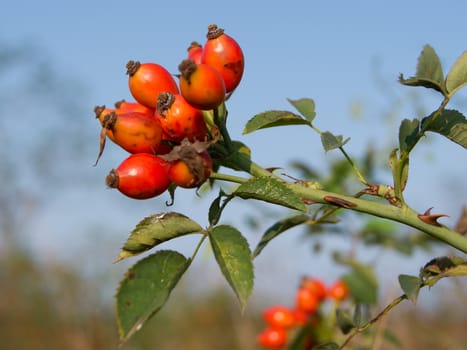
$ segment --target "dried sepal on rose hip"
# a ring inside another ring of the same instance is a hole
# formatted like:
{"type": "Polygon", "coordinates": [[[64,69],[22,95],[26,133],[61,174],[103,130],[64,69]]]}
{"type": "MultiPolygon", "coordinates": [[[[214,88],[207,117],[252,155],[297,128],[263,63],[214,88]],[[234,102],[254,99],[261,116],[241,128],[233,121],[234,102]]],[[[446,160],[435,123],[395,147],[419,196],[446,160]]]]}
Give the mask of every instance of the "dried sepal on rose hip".
{"type": "Polygon", "coordinates": [[[206,64],[196,64],[193,60],[185,59],[179,64],[178,68],[180,72],[179,81],[180,93],[190,105],[201,110],[209,110],[217,108],[224,100],[226,93],[225,84],[219,72],[212,67],[206,64]]]}
{"type": "Polygon", "coordinates": [[[171,152],[165,155],[161,155],[162,158],[168,161],[170,165],[168,173],[171,181],[176,185],[183,188],[196,188],[201,186],[208,179],[212,172],[213,163],[211,157],[207,151],[208,147],[214,142],[210,141],[198,141],[190,142],[186,137],[181,143],[173,148],[171,152]]]}
{"type": "Polygon", "coordinates": [[[104,105],[99,105],[101,106],[96,106],[94,107],[94,111],[96,119],[98,119],[102,127],[102,123],[104,122],[104,117],[112,112],[114,112],[117,110],[114,108],[109,108],[104,105]]]}
{"type": "Polygon", "coordinates": [[[236,40],[229,35],[225,34],[224,29],[220,28],[215,24],[208,25],[207,40],[203,46],[201,62],[209,65],[217,70],[223,78],[225,85],[227,94],[231,93],[239,84],[242,78],[244,70],[244,57],[242,49],[236,40]]]}

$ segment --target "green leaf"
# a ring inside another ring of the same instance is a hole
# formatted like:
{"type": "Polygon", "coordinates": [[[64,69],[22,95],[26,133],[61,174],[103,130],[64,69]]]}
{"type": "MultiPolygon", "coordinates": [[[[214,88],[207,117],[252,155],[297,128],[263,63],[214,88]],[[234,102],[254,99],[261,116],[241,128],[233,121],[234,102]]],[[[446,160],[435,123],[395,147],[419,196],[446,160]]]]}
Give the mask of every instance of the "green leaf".
{"type": "Polygon", "coordinates": [[[420,278],[415,276],[405,275],[399,275],[398,280],[399,278],[399,283],[402,289],[408,298],[410,300],[414,303],[416,303],[418,297],[419,291],[422,285],[422,282],[420,278]]]}
{"type": "Polygon", "coordinates": [[[455,92],[467,84],[467,51],[464,51],[462,55],[460,56],[451,69],[446,78],[446,87],[448,92],[451,97],[455,92]]]}
{"type": "Polygon", "coordinates": [[[121,283],[116,295],[117,320],[120,339],[122,343],[126,341],[146,323],[153,315],[159,311],[166,302],[169,297],[171,292],[189,266],[191,261],[176,251],[162,250],[139,261],[129,269],[121,283]]]}
{"type": "Polygon", "coordinates": [[[352,271],[342,277],[343,280],[347,285],[353,298],[358,302],[369,304],[374,304],[377,302],[378,288],[378,282],[372,267],[367,265],[359,264],[354,263],[352,271]]]}
{"type": "Polygon", "coordinates": [[[221,216],[223,210],[225,206],[232,198],[233,197],[228,195],[221,189],[218,196],[211,204],[209,209],[208,214],[209,223],[213,226],[217,224],[221,216]],[[222,197],[225,197],[224,201],[222,202],[222,197]]]}
{"type": "Polygon", "coordinates": [[[397,199],[402,199],[402,194],[406,186],[408,178],[409,166],[409,157],[405,157],[404,159],[399,159],[397,155],[397,149],[394,149],[390,155],[390,164],[392,171],[394,182],[394,192],[397,199]]]}
{"type": "Polygon", "coordinates": [[[344,334],[348,334],[354,327],[355,329],[355,325],[352,319],[348,313],[340,309],[336,309],[336,320],[338,325],[340,329],[344,334]]]}
{"type": "Polygon", "coordinates": [[[400,83],[410,86],[420,86],[433,89],[439,91],[444,95],[444,91],[446,90],[444,82],[444,77],[441,63],[439,58],[434,49],[429,45],[425,45],[419,57],[416,72],[416,76],[405,80],[402,74],[401,74],[399,79],[400,83]]]}
{"type": "Polygon", "coordinates": [[[288,111],[277,110],[273,110],[258,114],[248,121],[243,130],[243,134],[247,134],[255,131],[261,129],[275,127],[279,126],[296,125],[309,125],[309,121],[301,117],[301,116],[288,111]]]}
{"type": "Polygon", "coordinates": [[[297,100],[287,99],[296,109],[299,113],[305,117],[310,123],[313,121],[316,116],[315,108],[315,104],[314,100],[307,98],[303,98],[297,100]]]}
{"type": "Polygon", "coordinates": [[[424,280],[424,284],[427,285],[432,286],[436,283],[442,278],[449,277],[463,277],[467,276],[467,262],[464,258],[453,256],[444,256],[433,259],[429,262],[421,269],[420,273],[420,277],[424,280]]]}
{"type": "Polygon", "coordinates": [[[399,130],[399,138],[400,152],[409,152],[415,145],[418,142],[420,129],[420,123],[418,119],[408,120],[410,119],[404,119],[401,123],[399,130]]]}
{"type": "Polygon", "coordinates": [[[233,227],[225,225],[221,225],[216,227],[211,231],[209,236],[211,245],[217,262],[224,276],[232,288],[238,299],[243,310],[253,289],[254,279],[254,271],[250,249],[247,241],[238,230],[233,227]]]}
{"type": "Polygon", "coordinates": [[[209,208],[208,215],[209,223],[212,225],[216,225],[220,217],[221,212],[220,205],[223,194],[222,191],[221,192],[217,198],[212,202],[209,208]]]}
{"type": "Polygon", "coordinates": [[[435,119],[434,118],[435,114],[434,113],[427,117],[422,120],[422,128],[426,127],[426,131],[430,131],[438,133],[444,136],[463,147],[467,149],[467,120],[465,116],[458,111],[454,110],[446,109],[435,119]]]}
{"type": "Polygon", "coordinates": [[[265,177],[255,177],[240,185],[233,193],[233,195],[245,199],[255,199],[287,207],[305,212],[309,210],[308,209],[299,196],[279,180],[272,177],[267,176],[265,177]]]}
{"type": "Polygon", "coordinates": [[[263,235],[260,241],[255,249],[253,253],[253,258],[257,257],[267,244],[273,239],[285,231],[291,228],[306,222],[309,218],[308,216],[301,214],[295,216],[284,219],[277,222],[267,229],[263,235]]]}
{"type": "Polygon", "coordinates": [[[465,265],[467,261],[460,257],[454,256],[441,256],[443,257],[438,257],[431,260],[423,267],[422,271],[427,272],[431,275],[444,273],[449,270],[453,268],[465,265]]]}
{"type": "Polygon", "coordinates": [[[167,212],[165,213],[155,214],[145,218],[139,222],[128,238],[115,262],[137,255],[144,252],[162,243],[174,238],[193,233],[198,233],[202,231],[202,227],[197,223],[182,214],[174,212],[167,212]]]}
{"type": "Polygon", "coordinates": [[[251,158],[251,151],[246,145],[239,141],[232,141],[232,145],[231,143],[232,148],[231,153],[227,155],[225,155],[222,161],[222,166],[230,168],[234,170],[240,171],[244,170],[242,168],[237,165],[236,160],[232,161],[232,158],[236,158],[240,154],[249,159],[251,158]]]}
{"type": "Polygon", "coordinates": [[[343,140],[343,136],[341,135],[334,135],[327,131],[322,133],[321,134],[321,141],[324,148],[325,152],[342,147],[343,146],[351,139],[347,138],[344,142],[343,140]]]}

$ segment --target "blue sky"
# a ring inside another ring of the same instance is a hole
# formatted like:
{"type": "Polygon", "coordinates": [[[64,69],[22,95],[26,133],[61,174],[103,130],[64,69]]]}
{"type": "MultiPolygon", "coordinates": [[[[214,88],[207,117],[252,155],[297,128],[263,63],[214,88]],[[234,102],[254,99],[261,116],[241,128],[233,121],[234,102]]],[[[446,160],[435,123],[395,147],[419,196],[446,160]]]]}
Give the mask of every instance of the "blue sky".
{"type": "MultiPolygon", "coordinates": [[[[306,159],[321,168],[329,155],[323,154],[318,136],[296,127],[258,132],[257,134],[242,136],[241,131],[247,120],[255,114],[270,109],[291,108],[285,98],[311,97],[316,101],[317,111],[316,125],[321,129],[352,137],[347,151],[357,154],[372,140],[379,145],[395,145],[397,124],[402,118],[415,118],[409,106],[404,106],[392,124],[382,120],[381,111],[388,111],[393,98],[405,95],[409,89],[396,83],[399,72],[409,76],[415,73],[416,60],[423,46],[428,43],[437,51],[446,70],[467,47],[465,23],[466,2],[404,1],[379,2],[369,1],[290,1],[264,4],[251,1],[219,2],[199,1],[186,3],[165,1],[83,1],[68,2],[19,0],[5,5],[0,18],[0,39],[10,42],[26,41],[35,42],[51,56],[62,74],[80,79],[86,88],[86,96],[79,96],[88,107],[89,115],[83,115],[83,122],[98,133],[98,127],[92,117],[93,106],[103,104],[110,105],[123,98],[130,100],[125,71],[126,62],[131,59],[157,62],[175,73],[178,64],[185,57],[188,44],[195,39],[203,44],[208,24],[215,23],[238,41],[244,50],[246,65],[243,81],[228,103],[230,128],[233,138],[241,140],[249,145],[257,162],[266,166],[284,166],[292,158],[306,159]],[[363,112],[360,119],[350,118],[350,108],[359,105],[363,112]]],[[[434,136],[432,141],[416,150],[419,161],[413,163],[413,175],[440,189],[428,191],[424,182],[409,183],[408,194],[419,210],[432,205],[455,216],[466,195],[466,184],[452,192],[447,182],[460,179],[442,173],[445,167],[452,167],[452,174],[465,172],[465,162],[452,162],[451,159],[465,159],[465,152],[458,146],[434,136]],[[439,194],[458,195],[454,199],[439,194]],[[440,149],[433,154],[433,148],[440,149]]],[[[116,251],[138,219],[154,211],[165,210],[158,202],[134,203],[131,212],[117,207],[128,208],[128,200],[102,187],[101,191],[70,193],[50,204],[41,222],[46,228],[63,201],[76,203],[79,215],[69,220],[73,226],[88,218],[98,221],[90,212],[78,204],[88,201],[116,205],[115,209],[120,235],[113,247],[116,251]]],[[[100,166],[89,170],[95,173],[96,182],[102,182],[110,167],[116,166],[122,154],[114,148],[106,152],[100,166]]],[[[205,221],[204,210],[209,203],[199,206],[191,194],[177,209],[205,221]]],[[[434,109],[440,101],[434,93],[418,90],[428,109],[434,109]]],[[[230,217],[232,222],[250,207],[241,207],[230,217]]],[[[452,103],[465,106],[466,91],[452,103]]],[[[308,250],[301,248],[300,257],[311,260],[308,250]]],[[[291,267],[288,275],[301,274],[291,267]]],[[[44,235],[42,246],[51,244],[44,235]]],[[[298,244],[291,238],[289,248],[298,244]]],[[[415,265],[408,273],[417,271],[419,265],[415,265]]]]}
{"type": "MultiPolygon", "coordinates": [[[[8,11],[4,11],[0,25],[0,36],[8,40],[32,40],[43,46],[63,71],[82,80],[95,104],[111,104],[121,98],[131,98],[128,91],[124,66],[129,59],[158,62],[176,73],[177,64],[184,58],[187,47],[192,40],[204,42],[208,23],[216,23],[239,41],[245,51],[246,65],[244,80],[230,102],[231,126],[233,135],[240,135],[243,125],[253,114],[271,108],[289,108],[285,98],[311,97],[315,99],[321,128],[343,133],[351,128],[353,123],[348,117],[350,104],[356,100],[364,101],[369,111],[385,106],[385,97],[375,86],[374,67],[396,93],[402,93],[408,89],[393,83],[400,72],[410,75],[415,71],[416,59],[424,44],[429,43],[437,50],[444,64],[449,66],[465,48],[464,14],[467,5],[459,1],[443,6],[433,1],[415,2],[396,1],[386,4],[372,2],[292,1],[263,5],[240,1],[220,9],[216,2],[200,1],[183,4],[176,2],[165,2],[161,5],[151,1],[133,2],[131,6],[126,1],[62,3],[48,0],[41,2],[16,2],[8,5],[8,11]]],[[[273,148],[271,160],[276,160],[277,149],[273,148]]],[[[257,136],[248,136],[248,140],[255,140],[257,136]]]]}

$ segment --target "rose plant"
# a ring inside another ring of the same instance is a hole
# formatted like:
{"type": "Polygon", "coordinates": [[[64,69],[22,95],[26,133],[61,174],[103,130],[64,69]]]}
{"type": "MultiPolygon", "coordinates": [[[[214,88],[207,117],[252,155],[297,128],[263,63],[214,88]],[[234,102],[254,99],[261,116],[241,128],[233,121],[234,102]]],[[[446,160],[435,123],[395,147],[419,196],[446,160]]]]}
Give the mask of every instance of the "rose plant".
{"type": "MultiPolygon", "coordinates": [[[[122,343],[127,340],[164,306],[173,290],[196,257],[201,246],[207,241],[222,272],[243,309],[254,287],[254,259],[275,239],[291,228],[303,226],[307,230],[323,230],[323,226],[336,224],[344,212],[353,211],[366,214],[370,218],[384,218],[391,222],[404,224],[420,233],[412,245],[432,241],[444,244],[458,253],[452,256],[434,257],[414,276],[402,275],[398,278],[403,293],[375,317],[364,318],[361,310],[376,304],[378,283],[371,267],[344,255],[336,256],[336,261],[349,266],[349,272],[329,287],[313,277],[301,281],[293,307],[275,306],[264,313],[270,328],[259,335],[259,344],[265,347],[303,349],[309,348],[334,349],[344,348],[353,337],[369,328],[395,306],[404,300],[416,301],[420,288],[432,286],[442,278],[467,275],[465,227],[456,229],[445,226],[438,220],[446,214],[434,214],[429,208],[422,214],[413,209],[404,197],[412,151],[429,132],[440,135],[467,149],[467,120],[461,112],[447,108],[449,101],[467,82],[467,52],[463,53],[445,76],[439,57],[431,46],[425,45],[419,57],[415,75],[407,78],[400,74],[399,82],[405,86],[429,88],[440,94],[440,106],[427,116],[402,120],[398,132],[399,145],[388,154],[392,184],[375,183],[368,174],[344,148],[349,139],[320,129],[316,125],[315,103],[311,98],[289,99],[292,110],[270,110],[254,115],[245,125],[243,133],[247,134],[268,128],[300,125],[316,133],[320,138],[324,151],[339,151],[346,166],[344,176],[352,174],[359,192],[347,193],[344,186],[332,186],[322,179],[312,180],[305,176],[299,179],[284,175],[282,169],[264,168],[252,159],[249,147],[241,141],[232,139],[228,126],[229,97],[238,87],[244,71],[245,58],[238,42],[215,25],[211,25],[204,45],[196,44],[198,51],[195,62],[192,51],[176,65],[182,73],[172,75],[179,80],[174,84],[168,70],[156,63],[132,61],[128,63],[129,87],[136,101],[127,104],[138,105],[142,111],[109,109],[102,105],[95,112],[102,127],[99,157],[103,150],[105,137],[132,153],[118,168],[111,170],[107,179],[108,185],[137,200],[152,198],[168,190],[173,203],[177,189],[219,188],[217,196],[206,210],[208,226],[204,227],[185,214],[174,211],[156,213],[141,220],[130,233],[118,256],[117,261],[153,250],[150,254],[138,261],[127,271],[116,292],[117,322],[122,343]],[[267,229],[253,250],[239,228],[221,223],[225,209],[234,198],[259,201],[289,209],[288,214],[267,229]],[[174,250],[159,249],[166,241],[197,233],[200,237],[190,258],[174,250]],[[341,329],[339,334],[323,326],[323,306],[328,301],[333,303],[331,320],[341,329]],[[226,173],[223,168],[235,171],[226,173]]],[[[409,246],[405,238],[387,236],[374,221],[370,221],[360,239],[369,244],[384,244],[388,242],[402,250],[409,246]]],[[[342,180],[336,180],[334,184],[342,184],[342,180]]]]}

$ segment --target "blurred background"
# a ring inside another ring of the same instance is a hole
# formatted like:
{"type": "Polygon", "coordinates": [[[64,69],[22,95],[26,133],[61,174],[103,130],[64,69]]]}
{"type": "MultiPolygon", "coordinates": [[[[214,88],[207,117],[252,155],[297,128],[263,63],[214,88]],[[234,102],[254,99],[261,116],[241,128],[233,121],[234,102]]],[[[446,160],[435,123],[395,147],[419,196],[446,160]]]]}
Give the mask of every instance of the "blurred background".
{"type": "MultiPolygon", "coordinates": [[[[184,213],[203,225],[207,225],[207,208],[218,192],[177,191],[174,206],[167,207],[168,195],[145,201],[133,201],[104,186],[105,175],[122,161],[126,153],[109,143],[98,165],[93,167],[98,151],[99,126],[94,117],[94,105],[111,105],[121,99],[131,100],[124,68],[129,59],[159,63],[175,73],[191,41],[204,42],[208,24],[215,23],[241,44],[246,62],[243,82],[228,102],[230,135],[250,146],[254,161],[266,167],[283,167],[290,176],[303,176],[303,163],[325,179],[343,157],[336,152],[324,153],[318,136],[305,128],[291,127],[266,130],[243,136],[242,128],[253,115],[271,109],[291,109],[286,98],[310,97],[316,101],[316,127],[352,138],[345,150],[363,162],[363,155],[372,154],[377,180],[390,184],[387,153],[397,145],[397,129],[402,118],[423,117],[438,107],[442,99],[430,90],[408,88],[397,83],[398,74],[414,75],[417,57],[425,44],[430,44],[440,56],[445,72],[467,47],[465,39],[465,3],[459,0],[445,4],[433,1],[378,4],[370,2],[291,1],[278,5],[238,1],[231,3],[200,1],[194,3],[162,2],[84,1],[67,3],[51,1],[33,2],[20,0],[3,6],[0,24],[0,181],[0,331],[2,349],[114,349],[118,341],[113,302],[116,286],[134,259],[112,264],[124,241],[139,220],[153,213],[171,210],[184,213]]],[[[330,284],[346,270],[332,259],[333,252],[353,249],[352,233],[360,230],[362,217],[350,214],[335,233],[316,235],[294,228],[271,243],[256,261],[255,291],[243,315],[206,246],[161,312],[124,349],[256,349],[254,338],[262,326],[260,316],[261,308],[274,303],[291,304],[299,280],[302,275],[318,276],[330,284]]],[[[450,216],[442,219],[443,224],[455,226],[467,197],[465,150],[437,135],[429,135],[414,152],[406,199],[420,213],[431,207],[450,216]]],[[[406,303],[394,311],[388,321],[403,342],[402,348],[434,348],[461,349],[467,342],[463,329],[467,320],[465,283],[444,281],[431,290],[423,290],[416,306],[406,303]]],[[[434,256],[455,253],[431,241],[426,248],[409,251],[365,247],[356,250],[361,260],[374,265],[380,278],[381,305],[400,294],[396,276],[402,273],[416,275],[421,267],[434,256]]],[[[234,201],[225,214],[222,222],[238,226],[254,248],[262,233],[283,211],[256,203],[234,201]]],[[[185,237],[165,244],[164,248],[175,249],[190,257],[197,237],[185,237]]],[[[449,105],[466,113],[467,95],[462,90],[449,105]]],[[[408,228],[397,228],[404,235],[408,228]]]]}

